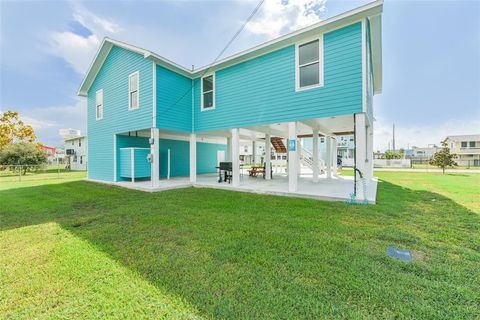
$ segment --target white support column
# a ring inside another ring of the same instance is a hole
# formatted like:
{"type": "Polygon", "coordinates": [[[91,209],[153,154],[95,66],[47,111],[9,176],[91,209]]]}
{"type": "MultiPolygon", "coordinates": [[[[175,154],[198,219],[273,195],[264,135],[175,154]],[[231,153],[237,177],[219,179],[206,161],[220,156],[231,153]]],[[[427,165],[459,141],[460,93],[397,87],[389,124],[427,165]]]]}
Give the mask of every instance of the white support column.
{"type": "Polygon", "coordinates": [[[332,146],[333,150],[332,155],[333,153],[332,161],[333,175],[336,176],[337,176],[338,172],[338,167],[337,160],[338,154],[337,139],[332,137],[332,146]]]}
{"type": "Polygon", "coordinates": [[[237,187],[240,185],[240,177],[239,156],[239,130],[238,128],[234,128],[233,130],[232,128],[231,146],[232,154],[231,152],[232,172],[232,186],[237,187]]]}
{"type": "Polygon", "coordinates": [[[232,148],[231,137],[227,137],[227,153],[225,159],[225,161],[230,162],[232,161],[232,148]]]}
{"type": "Polygon", "coordinates": [[[271,140],[270,142],[271,137],[270,134],[266,134],[265,137],[265,161],[266,165],[265,167],[266,173],[265,178],[268,180],[272,179],[271,178],[271,140]]]}
{"type": "Polygon", "coordinates": [[[256,143],[254,139],[252,142],[252,165],[255,166],[256,162],[256,143]]]}
{"type": "Polygon", "coordinates": [[[190,150],[190,182],[192,183],[196,183],[197,173],[197,158],[196,153],[197,155],[196,140],[196,134],[191,133],[193,134],[190,134],[190,140],[189,144],[190,150]]]}
{"type": "Polygon", "coordinates": [[[373,176],[373,124],[370,124],[366,129],[366,145],[367,143],[366,152],[366,161],[367,159],[366,166],[366,178],[370,180],[373,176]]]}
{"type": "Polygon", "coordinates": [[[114,155],[113,170],[114,182],[117,182],[117,146],[117,136],[115,133],[113,136],[113,143],[114,151],[113,149],[114,155]]]}
{"type": "Polygon", "coordinates": [[[313,161],[313,182],[318,182],[320,169],[319,166],[319,142],[318,144],[319,138],[319,131],[315,129],[313,131],[313,137],[312,141],[313,145],[312,151],[313,161]]]}
{"type": "Polygon", "coordinates": [[[297,141],[298,146],[297,147],[297,156],[298,160],[297,162],[298,166],[298,170],[297,172],[298,176],[301,176],[301,172],[302,164],[301,157],[303,156],[301,150],[303,150],[303,140],[302,138],[298,138],[297,141]]]}
{"type": "Polygon", "coordinates": [[[152,175],[153,188],[154,187],[159,187],[160,183],[160,138],[159,129],[157,128],[152,128],[151,131],[151,138],[153,138],[153,144],[151,145],[152,161],[151,165],[153,166],[152,175]]]}
{"type": "Polygon", "coordinates": [[[332,140],[330,136],[325,136],[326,148],[326,158],[325,162],[326,168],[326,174],[327,178],[331,178],[332,176],[332,169],[331,171],[332,165],[331,167],[332,159],[332,148],[331,144],[332,140]]]}
{"type": "MultiPolygon", "coordinates": [[[[366,142],[367,138],[366,131],[366,123],[365,114],[361,113],[355,115],[355,161],[356,167],[362,174],[365,178],[366,172],[366,162],[367,158],[366,151],[366,142]]],[[[357,199],[363,199],[362,183],[357,183],[357,199]]],[[[360,175],[355,171],[357,182],[360,178],[360,175]]]]}
{"type": "Polygon", "coordinates": [[[288,172],[289,188],[289,192],[296,192],[298,189],[298,151],[297,140],[297,122],[289,122],[288,125],[288,172]]]}

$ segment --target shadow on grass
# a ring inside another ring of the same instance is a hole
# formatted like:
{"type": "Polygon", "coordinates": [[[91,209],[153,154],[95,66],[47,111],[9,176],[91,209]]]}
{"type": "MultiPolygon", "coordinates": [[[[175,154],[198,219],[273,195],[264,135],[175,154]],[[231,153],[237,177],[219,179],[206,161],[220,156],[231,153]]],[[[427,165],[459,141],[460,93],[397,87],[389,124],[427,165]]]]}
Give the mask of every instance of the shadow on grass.
{"type": "Polygon", "coordinates": [[[179,189],[152,194],[86,182],[75,182],[1,191],[0,230],[54,221],[78,237],[84,239],[123,265],[135,271],[155,286],[185,299],[207,317],[216,318],[349,318],[367,317],[390,318],[402,316],[409,318],[473,316],[479,312],[477,304],[479,280],[472,277],[480,260],[479,216],[448,198],[432,192],[415,191],[383,181],[379,183],[378,205],[354,206],[341,203],[260,195],[202,188],[179,189]],[[392,245],[413,250],[418,261],[410,264],[401,263],[386,256],[385,248],[392,245]]]}

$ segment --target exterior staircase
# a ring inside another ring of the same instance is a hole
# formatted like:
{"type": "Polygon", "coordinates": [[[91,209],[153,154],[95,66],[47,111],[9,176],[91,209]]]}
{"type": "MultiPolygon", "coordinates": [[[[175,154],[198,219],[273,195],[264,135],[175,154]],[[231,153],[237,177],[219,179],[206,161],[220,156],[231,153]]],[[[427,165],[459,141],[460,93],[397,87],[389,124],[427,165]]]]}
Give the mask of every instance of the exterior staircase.
{"type": "Polygon", "coordinates": [[[274,148],[276,153],[287,153],[287,150],[283,142],[282,138],[276,137],[271,137],[271,143],[274,148]]]}
{"type": "MultiPolygon", "coordinates": [[[[304,148],[299,144],[298,143],[299,159],[301,164],[313,170],[313,164],[314,166],[313,160],[313,156],[312,152],[309,151],[304,148]]],[[[325,168],[325,164],[324,160],[320,159],[319,160],[319,174],[323,173],[325,168]]]]}

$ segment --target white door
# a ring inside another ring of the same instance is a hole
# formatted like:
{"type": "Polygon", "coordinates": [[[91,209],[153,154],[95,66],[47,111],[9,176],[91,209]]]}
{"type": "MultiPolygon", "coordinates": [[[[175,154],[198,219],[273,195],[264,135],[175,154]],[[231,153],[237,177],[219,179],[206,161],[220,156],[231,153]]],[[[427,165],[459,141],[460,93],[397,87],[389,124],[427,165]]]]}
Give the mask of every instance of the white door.
{"type": "Polygon", "coordinates": [[[217,153],[217,164],[218,166],[220,162],[224,162],[225,160],[225,151],[221,150],[218,150],[217,153]]]}

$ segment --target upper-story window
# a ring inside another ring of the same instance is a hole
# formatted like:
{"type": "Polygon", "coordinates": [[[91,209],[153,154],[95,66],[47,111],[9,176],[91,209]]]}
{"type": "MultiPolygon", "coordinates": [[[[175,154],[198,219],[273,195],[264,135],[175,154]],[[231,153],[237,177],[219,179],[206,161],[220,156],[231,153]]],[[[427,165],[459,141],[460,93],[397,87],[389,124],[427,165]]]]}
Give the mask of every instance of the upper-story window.
{"type": "Polygon", "coordinates": [[[467,141],[462,141],[461,144],[462,149],[463,148],[467,148],[467,141]]]}
{"type": "Polygon", "coordinates": [[[318,39],[305,43],[297,45],[296,56],[296,90],[303,90],[323,86],[323,36],[318,39]]]}
{"type": "Polygon", "coordinates": [[[201,107],[202,111],[207,110],[214,109],[215,107],[215,74],[214,74],[203,77],[201,80],[201,86],[202,96],[201,107]]]}
{"type": "MultiPolygon", "coordinates": [[[[96,119],[97,120],[103,119],[103,89],[96,91],[95,105],[96,119]]],[[[73,140],[72,143],[73,145],[73,140]]]]}
{"type": "Polygon", "coordinates": [[[129,75],[129,110],[139,109],[139,73],[138,71],[129,75]]]}
{"type": "Polygon", "coordinates": [[[82,143],[81,144],[81,140],[79,140],[79,147],[81,147],[82,143]]]}
{"type": "Polygon", "coordinates": [[[471,148],[475,148],[476,143],[474,142],[476,141],[470,141],[469,144],[470,149],[471,148]]]}

